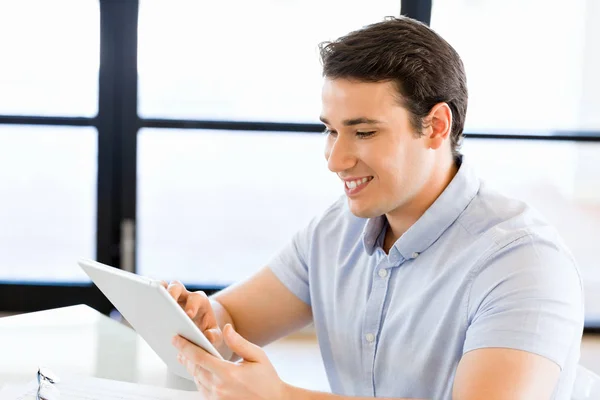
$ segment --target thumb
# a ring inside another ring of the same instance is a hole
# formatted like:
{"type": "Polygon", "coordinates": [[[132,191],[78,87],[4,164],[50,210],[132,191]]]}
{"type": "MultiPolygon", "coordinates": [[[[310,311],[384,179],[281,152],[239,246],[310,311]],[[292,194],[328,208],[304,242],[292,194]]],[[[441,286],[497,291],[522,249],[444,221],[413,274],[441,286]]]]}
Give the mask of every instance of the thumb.
{"type": "Polygon", "coordinates": [[[231,350],[246,361],[254,362],[258,362],[262,361],[264,353],[261,348],[250,342],[245,339],[235,331],[231,324],[228,324],[224,327],[223,334],[225,342],[231,350]]]}

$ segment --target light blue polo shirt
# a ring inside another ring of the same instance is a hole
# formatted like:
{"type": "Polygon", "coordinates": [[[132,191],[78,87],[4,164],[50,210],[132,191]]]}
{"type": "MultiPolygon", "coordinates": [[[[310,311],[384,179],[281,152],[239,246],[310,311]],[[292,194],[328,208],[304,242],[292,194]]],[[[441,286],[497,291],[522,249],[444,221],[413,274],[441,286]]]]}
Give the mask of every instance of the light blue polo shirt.
{"type": "Polygon", "coordinates": [[[507,198],[489,188],[478,179],[464,157],[458,173],[437,200],[409,230],[399,238],[387,256],[381,246],[387,224],[385,217],[362,219],[350,213],[345,195],[295,235],[290,244],[269,263],[270,268],[289,290],[312,307],[314,322],[325,367],[333,393],[350,396],[450,399],[456,369],[463,354],[476,349],[495,347],[519,349],[546,357],[560,366],[562,372],[553,399],[569,400],[577,366],[584,318],[582,282],[574,260],[555,231],[532,209],[522,202],[507,198]]]}

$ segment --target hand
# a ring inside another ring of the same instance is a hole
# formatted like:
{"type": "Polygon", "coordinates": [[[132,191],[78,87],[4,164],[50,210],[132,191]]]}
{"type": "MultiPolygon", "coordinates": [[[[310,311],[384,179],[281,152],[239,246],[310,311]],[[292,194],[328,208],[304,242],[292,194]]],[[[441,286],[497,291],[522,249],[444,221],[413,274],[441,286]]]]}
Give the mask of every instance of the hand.
{"type": "Polygon", "coordinates": [[[223,332],[225,342],[229,348],[239,355],[243,360],[235,363],[218,359],[180,336],[174,338],[173,343],[179,350],[178,361],[184,365],[193,377],[198,389],[207,400],[236,400],[240,399],[259,400],[286,399],[288,395],[289,386],[281,381],[264,351],[259,347],[247,341],[235,331],[231,325],[227,323],[223,332]]]}
{"type": "Polygon", "coordinates": [[[160,283],[166,288],[169,293],[178,303],[199,328],[210,342],[218,349],[222,346],[223,337],[210,301],[205,293],[201,291],[195,292],[190,292],[185,288],[183,284],[178,281],[172,281],[169,285],[164,281],[160,283]]]}

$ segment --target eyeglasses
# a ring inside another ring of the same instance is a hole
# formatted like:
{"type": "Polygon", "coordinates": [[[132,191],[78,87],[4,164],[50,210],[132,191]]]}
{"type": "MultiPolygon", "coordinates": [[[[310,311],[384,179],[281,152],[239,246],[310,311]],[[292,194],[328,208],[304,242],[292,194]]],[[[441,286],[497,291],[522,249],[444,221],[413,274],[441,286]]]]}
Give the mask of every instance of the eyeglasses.
{"type": "Polygon", "coordinates": [[[38,387],[36,396],[36,400],[58,400],[60,397],[60,393],[58,389],[54,384],[59,382],[60,380],[57,375],[48,369],[46,368],[40,367],[38,368],[37,377],[38,387]]]}

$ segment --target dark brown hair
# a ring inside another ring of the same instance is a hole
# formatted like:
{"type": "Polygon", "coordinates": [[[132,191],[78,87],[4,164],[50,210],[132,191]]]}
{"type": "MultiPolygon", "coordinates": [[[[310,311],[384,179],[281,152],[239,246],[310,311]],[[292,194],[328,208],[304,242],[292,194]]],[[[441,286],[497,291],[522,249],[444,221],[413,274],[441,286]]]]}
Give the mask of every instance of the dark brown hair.
{"type": "Polygon", "coordinates": [[[352,32],[332,42],[323,42],[319,46],[324,76],[333,79],[341,78],[369,82],[379,82],[390,81],[394,82],[400,95],[400,104],[410,112],[412,125],[418,134],[422,134],[424,119],[435,104],[442,102],[447,103],[452,112],[451,143],[452,152],[456,157],[461,144],[468,99],[465,73],[463,64],[457,52],[440,36],[427,26],[413,19],[406,17],[387,17],[382,21],[352,32]]]}

